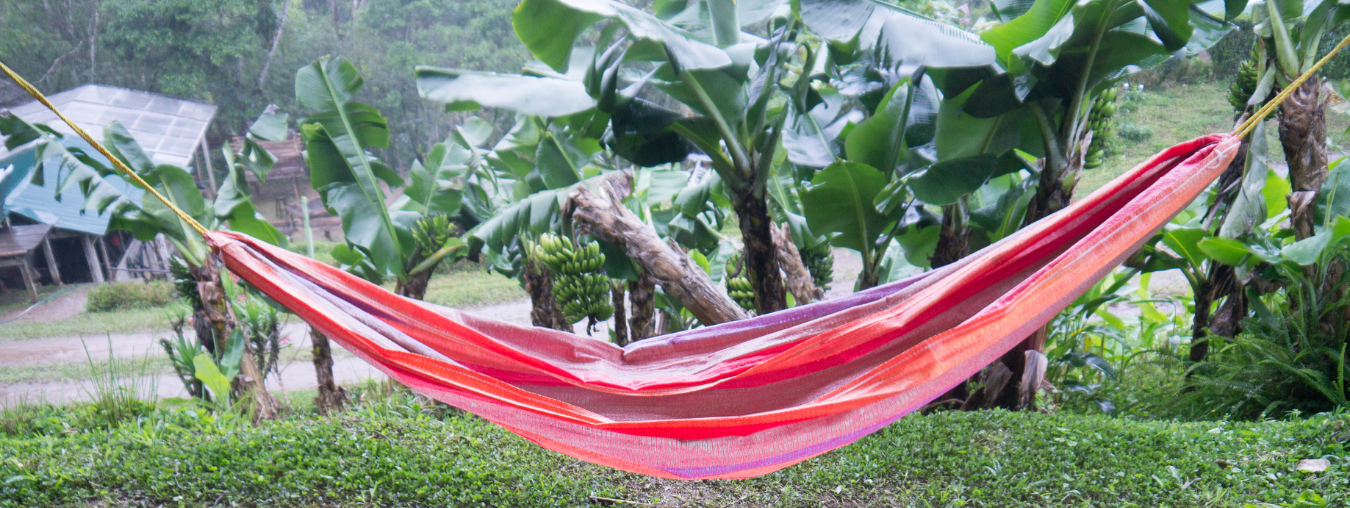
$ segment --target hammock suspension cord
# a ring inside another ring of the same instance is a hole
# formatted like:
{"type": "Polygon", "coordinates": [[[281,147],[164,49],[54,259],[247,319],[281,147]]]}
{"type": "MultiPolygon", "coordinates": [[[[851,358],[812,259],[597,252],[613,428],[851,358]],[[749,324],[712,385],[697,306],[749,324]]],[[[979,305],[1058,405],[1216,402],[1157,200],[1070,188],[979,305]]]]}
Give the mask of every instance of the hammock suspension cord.
{"type": "MultiPolygon", "coordinates": [[[[102,154],[115,166],[168,207],[182,220],[205,238],[207,229],[189,215],[179,208],[113,155],[101,144],[53,105],[40,91],[2,62],[0,62],[0,69],[30,95],[53,112],[77,134],[102,154]]],[[[1266,117],[1342,49],[1350,44],[1350,35],[1346,36],[1327,54],[1294,80],[1270,101],[1244,122],[1234,129],[1232,134],[1239,137],[1245,136],[1262,120],[1266,117]]]]}
{"type": "Polygon", "coordinates": [[[1272,99],[1233,131],[1233,136],[1244,137],[1286,100],[1295,91],[1341,50],[1350,43],[1350,35],[1344,38],[1329,52],[1306,71],[1300,75],[1272,99]]]}
{"type": "Polygon", "coordinates": [[[207,229],[156,190],[147,182],[84,130],[60,111],[39,91],[32,85],[2,62],[0,62],[0,69],[30,95],[54,113],[69,126],[82,138],[97,150],[115,166],[139,185],[152,194],[175,213],[181,219],[205,238],[207,229]]]}

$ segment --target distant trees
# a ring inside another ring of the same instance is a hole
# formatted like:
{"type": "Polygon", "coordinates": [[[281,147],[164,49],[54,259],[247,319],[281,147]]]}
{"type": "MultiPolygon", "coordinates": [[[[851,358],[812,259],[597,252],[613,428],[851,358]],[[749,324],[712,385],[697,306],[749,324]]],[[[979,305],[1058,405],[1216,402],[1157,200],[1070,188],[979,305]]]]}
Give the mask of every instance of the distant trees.
{"type": "Polygon", "coordinates": [[[48,0],[42,1],[0,0],[0,53],[9,65],[30,78],[45,92],[56,92],[88,83],[108,84],[218,104],[220,108],[210,136],[216,141],[246,132],[252,114],[272,103],[296,112],[293,72],[325,55],[344,55],[367,76],[363,100],[385,112],[390,118],[390,148],[376,150],[392,167],[406,169],[427,147],[445,138],[447,126],[459,123],[433,103],[424,103],[418,96],[410,68],[419,64],[455,66],[504,71],[518,69],[525,60],[525,50],[516,44],[509,17],[515,0],[469,0],[450,2],[427,0],[298,1],[274,0],[48,0]],[[287,8],[284,26],[280,26],[283,8],[287,8]]]}

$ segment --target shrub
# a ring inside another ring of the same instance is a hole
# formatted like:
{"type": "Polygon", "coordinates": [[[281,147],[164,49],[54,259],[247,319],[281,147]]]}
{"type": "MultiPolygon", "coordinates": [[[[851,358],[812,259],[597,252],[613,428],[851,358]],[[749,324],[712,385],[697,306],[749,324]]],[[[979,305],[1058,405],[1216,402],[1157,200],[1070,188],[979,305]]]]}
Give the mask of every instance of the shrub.
{"type": "Polygon", "coordinates": [[[179,297],[171,283],[157,280],[148,283],[132,282],[115,283],[100,285],[89,292],[87,296],[86,310],[90,312],[104,312],[128,309],[142,309],[164,307],[179,297]]]}
{"type": "MultiPolygon", "coordinates": [[[[1286,270],[1286,297],[1266,311],[1257,310],[1258,317],[1244,320],[1242,333],[1232,339],[1214,335],[1209,338],[1211,350],[1205,361],[1192,367],[1188,389],[1178,402],[1188,408],[1210,408],[1214,414],[1249,419],[1305,415],[1331,411],[1346,404],[1350,394],[1347,384],[1347,336],[1350,323],[1344,312],[1350,300],[1344,293],[1348,281],[1338,280],[1328,285],[1315,282],[1293,270],[1286,270]]],[[[1252,301],[1253,306],[1260,306],[1260,301],[1252,301]]]]}
{"type": "Polygon", "coordinates": [[[1151,138],[1153,134],[1152,128],[1145,125],[1141,125],[1129,122],[1123,122],[1116,128],[1116,133],[1119,138],[1134,142],[1142,142],[1151,138]]]}

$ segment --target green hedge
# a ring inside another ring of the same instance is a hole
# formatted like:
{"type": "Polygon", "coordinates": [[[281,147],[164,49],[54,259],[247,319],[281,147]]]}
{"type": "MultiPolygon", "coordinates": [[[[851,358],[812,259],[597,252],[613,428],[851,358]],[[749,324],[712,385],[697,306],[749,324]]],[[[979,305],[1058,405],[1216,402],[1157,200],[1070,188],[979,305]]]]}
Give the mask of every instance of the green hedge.
{"type": "Polygon", "coordinates": [[[166,281],[156,280],[147,283],[133,282],[123,282],[100,285],[89,291],[85,307],[87,312],[105,312],[130,309],[145,309],[165,306],[177,299],[178,295],[172,284],[166,281]]]}
{"type": "Polygon", "coordinates": [[[64,428],[61,409],[38,412],[39,425],[0,441],[0,506],[373,506],[587,506],[604,497],[667,506],[887,506],[1241,506],[1245,503],[1288,503],[1321,499],[1329,506],[1345,506],[1350,486],[1345,457],[1350,421],[1346,415],[1323,415],[1304,420],[1255,423],[1140,421],[1112,417],[991,411],[910,416],[852,445],[762,478],[739,481],[676,482],[617,472],[547,451],[473,416],[433,416],[413,402],[355,409],[332,418],[293,417],[252,427],[235,419],[220,420],[197,409],[161,410],[110,430],[64,428]],[[1301,459],[1323,457],[1333,464],[1325,473],[1296,473],[1292,467],[1301,459]]]}

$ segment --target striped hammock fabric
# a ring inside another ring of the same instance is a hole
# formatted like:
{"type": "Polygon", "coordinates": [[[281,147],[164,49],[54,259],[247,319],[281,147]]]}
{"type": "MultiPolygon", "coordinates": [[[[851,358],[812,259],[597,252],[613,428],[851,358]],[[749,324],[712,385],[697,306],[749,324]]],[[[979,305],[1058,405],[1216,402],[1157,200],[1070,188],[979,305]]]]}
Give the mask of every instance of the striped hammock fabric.
{"type": "Polygon", "coordinates": [[[754,318],[644,340],[623,348],[582,336],[500,322],[401,297],[340,270],[237,233],[209,232],[208,241],[230,270],[375,367],[414,390],[480,416],[549,449],[601,465],[652,476],[681,479],[744,478],[766,474],[848,444],[901,418],[977,372],[1047,323],[1194,200],[1227,166],[1239,148],[1238,137],[1216,133],[1169,148],[1082,200],[953,265],[853,295],[754,318]]]}

